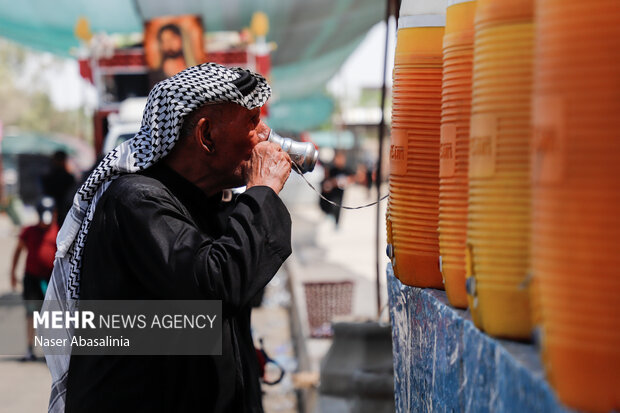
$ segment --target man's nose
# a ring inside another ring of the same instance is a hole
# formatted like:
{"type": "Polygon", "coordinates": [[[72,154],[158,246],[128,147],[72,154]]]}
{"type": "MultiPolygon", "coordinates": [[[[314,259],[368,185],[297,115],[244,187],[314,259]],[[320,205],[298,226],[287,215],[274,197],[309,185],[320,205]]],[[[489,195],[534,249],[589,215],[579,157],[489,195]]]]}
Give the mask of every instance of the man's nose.
{"type": "Polygon", "coordinates": [[[267,141],[268,140],[271,129],[261,120],[256,128],[256,132],[259,140],[259,142],[267,141]]]}

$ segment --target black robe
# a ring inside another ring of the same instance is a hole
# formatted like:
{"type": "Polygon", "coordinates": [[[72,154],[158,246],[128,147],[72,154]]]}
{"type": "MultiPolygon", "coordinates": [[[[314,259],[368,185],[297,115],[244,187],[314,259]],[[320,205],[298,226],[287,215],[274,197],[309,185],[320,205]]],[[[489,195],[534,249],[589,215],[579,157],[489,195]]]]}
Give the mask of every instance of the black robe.
{"type": "Polygon", "coordinates": [[[268,283],[291,252],[291,223],[289,213],[278,196],[269,187],[252,187],[231,202],[222,202],[220,194],[210,198],[189,182],[164,165],[157,165],[140,174],[127,174],[115,180],[99,200],[85,246],[81,276],[80,298],[85,300],[178,299],[208,299],[223,300],[222,356],[71,356],[65,412],[262,412],[258,365],[250,330],[250,301],[268,283]]]}

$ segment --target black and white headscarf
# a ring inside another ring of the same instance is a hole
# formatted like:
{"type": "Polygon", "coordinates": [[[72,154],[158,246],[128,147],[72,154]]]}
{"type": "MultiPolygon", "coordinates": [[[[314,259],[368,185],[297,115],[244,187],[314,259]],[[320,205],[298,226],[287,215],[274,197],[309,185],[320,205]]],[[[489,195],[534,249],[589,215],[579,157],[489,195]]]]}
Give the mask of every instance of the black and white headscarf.
{"type": "MultiPolygon", "coordinates": [[[[185,116],[205,104],[231,102],[250,109],[262,106],[271,95],[271,90],[265,79],[259,75],[240,68],[228,68],[212,62],[192,67],[156,84],[148,96],[140,130],[133,138],[121,144],[104,157],[75,195],[72,206],[57,237],[57,252],[52,275],[45,300],[47,305],[51,301],[63,311],[72,311],[76,309],[80,292],[80,274],[82,254],[90,225],[99,199],[113,181],[122,174],[133,173],[146,169],[170,153],[178,139],[185,116]]],[[[45,355],[52,377],[52,390],[48,412],[63,413],[65,409],[66,384],[70,355],[45,355]]],[[[63,338],[68,338],[70,343],[73,334],[73,329],[65,329],[63,338]]]]}

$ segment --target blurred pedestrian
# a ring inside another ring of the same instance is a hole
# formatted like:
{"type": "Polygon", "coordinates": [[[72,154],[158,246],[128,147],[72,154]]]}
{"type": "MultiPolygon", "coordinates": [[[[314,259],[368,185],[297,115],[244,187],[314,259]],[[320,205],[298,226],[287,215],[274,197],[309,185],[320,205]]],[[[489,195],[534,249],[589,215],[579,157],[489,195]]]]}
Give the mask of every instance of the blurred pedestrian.
{"type": "Polygon", "coordinates": [[[342,204],[345,188],[354,181],[354,177],[355,173],[346,166],[347,160],[344,151],[336,151],[333,162],[325,171],[325,177],[322,183],[322,194],[326,199],[321,198],[320,203],[320,207],[328,216],[332,216],[335,221],[335,228],[337,229],[339,225],[340,215],[341,209],[340,205],[342,204]]]}
{"type": "Polygon", "coordinates": [[[42,177],[42,184],[43,194],[54,199],[57,210],[57,225],[61,227],[70,206],[66,201],[69,197],[68,192],[72,190],[76,184],[75,177],[67,170],[67,152],[60,150],[54,153],[51,160],[51,167],[49,172],[42,177]]]}
{"type": "Polygon", "coordinates": [[[373,185],[375,183],[376,169],[376,163],[372,159],[368,159],[365,164],[365,179],[364,183],[367,190],[367,197],[370,198],[373,185]]]}
{"type": "Polygon", "coordinates": [[[48,283],[51,277],[56,249],[56,239],[58,232],[58,227],[56,223],[56,211],[54,199],[50,197],[44,197],[38,202],[36,207],[39,218],[38,224],[26,227],[21,232],[13,256],[11,271],[11,289],[16,292],[17,284],[17,265],[22,252],[27,251],[25,273],[22,281],[23,289],[23,298],[26,303],[27,337],[28,349],[22,361],[32,361],[36,360],[33,350],[34,340],[33,313],[39,311],[46,292],[48,283]]]}

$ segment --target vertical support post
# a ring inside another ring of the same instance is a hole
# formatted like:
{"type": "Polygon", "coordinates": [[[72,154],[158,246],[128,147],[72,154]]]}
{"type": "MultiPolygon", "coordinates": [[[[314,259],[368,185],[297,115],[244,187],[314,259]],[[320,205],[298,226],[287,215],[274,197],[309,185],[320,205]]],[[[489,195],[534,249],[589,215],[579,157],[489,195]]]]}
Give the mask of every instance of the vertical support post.
{"type": "MultiPolygon", "coordinates": [[[[384,61],[382,85],[380,108],[381,108],[381,115],[378,133],[379,148],[378,153],[378,159],[376,167],[376,184],[377,194],[376,217],[376,235],[375,239],[376,245],[376,290],[377,318],[380,318],[381,308],[381,278],[384,274],[385,269],[381,268],[380,252],[381,236],[384,232],[381,225],[381,207],[380,203],[381,195],[383,144],[385,133],[385,111],[386,89],[386,83],[388,56],[389,34],[389,19],[392,13],[392,3],[399,3],[399,0],[386,0],[386,8],[385,21],[386,27],[385,40],[384,61]]],[[[397,13],[398,7],[395,7],[395,14],[397,13]]]]}

